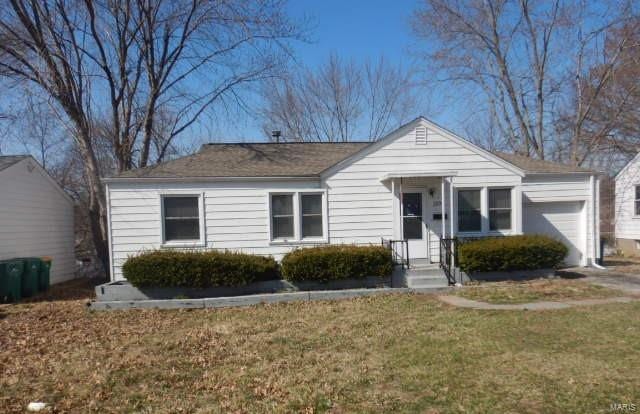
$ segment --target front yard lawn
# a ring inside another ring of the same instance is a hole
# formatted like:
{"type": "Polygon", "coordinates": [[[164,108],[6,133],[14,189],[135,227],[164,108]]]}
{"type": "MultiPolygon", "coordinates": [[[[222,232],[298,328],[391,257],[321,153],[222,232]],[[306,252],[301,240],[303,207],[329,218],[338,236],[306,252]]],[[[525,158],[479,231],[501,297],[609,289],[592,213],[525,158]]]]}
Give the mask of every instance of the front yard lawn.
{"type": "Polygon", "coordinates": [[[570,300],[591,299],[624,296],[624,293],[617,290],[591,284],[583,281],[553,278],[549,279],[538,279],[527,281],[486,282],[476,285],[468,285],[456,292],[459,296],[474,300],[497,304],[515,304],[539,301],[555,301],[570,300]]]}
{"type": "Polygon", "coordinates": [[[640,403],[640,303],[616,304],[551,311],[478,311],[450,307],[427,295],[389,295],[333,302],[296,303],[216,310],[88,312],[82,299],[0,306],[0,412],[23,412],[29,401],[47,401],[60,412],[363,412],[580,413],[609,412],[611,403],[640,403]]]}

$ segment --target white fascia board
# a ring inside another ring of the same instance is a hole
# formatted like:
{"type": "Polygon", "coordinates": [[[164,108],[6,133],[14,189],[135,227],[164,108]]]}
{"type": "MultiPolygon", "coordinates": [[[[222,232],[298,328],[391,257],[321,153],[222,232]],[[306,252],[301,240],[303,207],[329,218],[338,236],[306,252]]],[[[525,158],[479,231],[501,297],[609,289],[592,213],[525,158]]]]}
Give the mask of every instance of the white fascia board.
{"type": "Polygon", "coordinates": [[[310,181],[319,180],[318,176],[250,176],[246,177],[165,177],[113,177],[103,178],[102,182],[106,184],[111,183],[125,183],[130,182],[141,183],[164,182],[217,182],[250,181],[310,181]]]}

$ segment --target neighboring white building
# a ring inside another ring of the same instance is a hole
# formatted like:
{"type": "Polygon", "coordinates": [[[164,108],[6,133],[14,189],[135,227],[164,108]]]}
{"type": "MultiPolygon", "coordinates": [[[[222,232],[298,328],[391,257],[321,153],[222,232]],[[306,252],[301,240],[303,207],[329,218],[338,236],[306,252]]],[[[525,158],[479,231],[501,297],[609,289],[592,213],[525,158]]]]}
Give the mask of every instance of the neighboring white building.
{"type": "Polygon", "coordinates": [[[616,248],[626,255],[640,256],[640,154],[638,154],[615,176],[615,228],[616,248]]]}
{"type": "Polygon", "coordinates": [[[193,155],[105,179],[109,210],[109,240],[114,280],[122,280],[121,266],[127,258],[149,248],[192,248],[229,249],[274,256],[278,259],[286,252],[299,246],[329,243],[381,243],[381,239],[408,239],[410,258],[438,262],[440,238],[542,233],[558,238],[571,249],[566,264],[587,266],[599,256],[598,201],[598,174],[591,171],[514,155],[490,153],[421,117],[374,143],[299,143],[209,144],[193,155]]]}
{"type": "Polygon", "coordinates": [[[21,257],[34,257],[51,256],[53,261],[50,275],[52,284],[74,278],[75,259],[74,202],[57,184],[51,176],[30,156],[0,156],[0,260],[21,257]]]}

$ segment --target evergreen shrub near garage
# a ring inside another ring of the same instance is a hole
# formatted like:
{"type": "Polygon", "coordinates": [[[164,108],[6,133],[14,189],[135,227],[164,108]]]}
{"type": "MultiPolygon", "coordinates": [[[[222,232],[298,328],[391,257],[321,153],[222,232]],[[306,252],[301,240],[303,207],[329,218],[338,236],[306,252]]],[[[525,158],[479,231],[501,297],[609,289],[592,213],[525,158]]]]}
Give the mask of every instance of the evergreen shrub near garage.
{"type": "Polygon", "coordinates": [[[372,276],[383,277],[389,277],[393,270],[392,251],[382,246],[331,245],[318,247],[297,249],[286,254],[281,263],[281,271],[283,278],[289,281],[314,281],[323,282],[347,279],[360,279],[372,276]]]}
{"type": "Polygon", "coordinates": [[[520,235],[479,239],[460,243],[458,250],[458,266],[467,273],[480,273],[478,272],[532,270],[556,268],[561,265],[568,252],[568,248],[561,242],[544,235],[520,235]]]}
{"type": "Polygon", "coordinates": [[[222,286],[240,286],[260,281],[279,279],[279,271],[277,262],[271,257],[267,257],[226,251],[195,251],[155,250],[146,252],[136,256],[129,257],[122,267],[123,276],[133,285],[137,287],[181,287],[204,288],[222,286]]]}

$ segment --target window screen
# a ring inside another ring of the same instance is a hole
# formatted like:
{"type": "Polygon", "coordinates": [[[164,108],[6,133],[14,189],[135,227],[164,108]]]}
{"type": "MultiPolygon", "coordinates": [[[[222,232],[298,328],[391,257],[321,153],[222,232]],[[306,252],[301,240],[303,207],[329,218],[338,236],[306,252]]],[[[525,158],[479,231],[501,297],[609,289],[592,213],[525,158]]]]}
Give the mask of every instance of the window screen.
{"type": "Polygon", "coordinates": [[[422,193],[403,193],[402,196],[403,232],[403,237],[405,240],[412,239],[423,239],[422,208],[422,193]]]}
{"type": "Polygon", "coordinates": [[[481,223],[480,190],[460,190],[458,193],[458,231],[463,232],[477,232],[481,231],[481,223]]]}
{"type": "Polygon", "coordinates": [[[490,230],[494,231],[499,230],[507,230],[511,229],[511,189],[489,189],[489,216],[490,230]]]}
{"type": "Polygon", "coordinates": [[[303,194],[300,196],[301,200],[302,238],[315,237],[322,237],[323,235],[322,194],[303,194]]]}
{"type": "Polygon", "coordinates": [[[166,241],[200,240],[199,206],[199,198],[196,196],[186,196],[174,197],[163,197],[164,221],[164,236],[166,241]]]}
{"type": "Polygon", "coordinates": [[[280,194],[271,196],[272,234],[273,239],[290,238],[294,237],[294,219],[293,198],[293,194],[280,194]]]}

